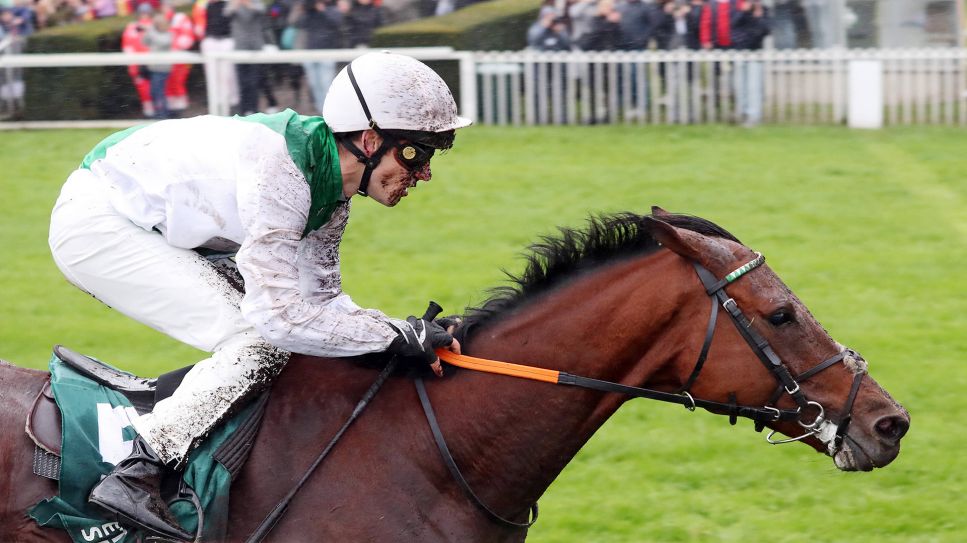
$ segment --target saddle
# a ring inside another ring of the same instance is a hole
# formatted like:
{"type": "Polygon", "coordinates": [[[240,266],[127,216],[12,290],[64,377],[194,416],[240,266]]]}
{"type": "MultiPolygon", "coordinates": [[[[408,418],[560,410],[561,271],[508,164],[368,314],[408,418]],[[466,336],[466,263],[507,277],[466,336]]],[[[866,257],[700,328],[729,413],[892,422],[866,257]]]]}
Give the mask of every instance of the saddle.
{"type": "MultiPolygon", "coordinates": [[[[152,379],[138,377],[58,345],[51,363],[51,375],[58,378],[46,381],[27,414],[26,432],[34,443],[33,472],[40,476],[59,481],[57,495],[42,501],[27,512],[41,526],[66,530],[74,541],[91,541],[94,533],[121,531],[112,541],[119,541],[129,532],[114,522],[106,522],[100,511],[88,504],[86,497],[90,488],[108,468],[126,454],[117,445],[131,439],[130,421],[132,417],[150,412],[158,401],[171,395],[192,367],[186,367],[152,379]],[[72,408],[62,414],[58,400],[72,408]],[[106,412],[105,427],[100,416],[106,412]]],[[[267,391],[230,416],[200,443],[182,470],[169,470],[162,479],[161,494],[181,524],[206,541],[221,541],[227,526],[229,485],[239,474],[255,441],[268,398],[267,391]]]]}
{"type": "MultiPolygon", "coordinates": [[[[170,396],[193,366],[188,366],[162,375],[155,379],[144,378],[116,369],[97,360],[71,350],[61,345],[56,345],[53,350],[55,356],[80,374],[101,385],[118,392],[128,399],[139,415],[150,412],[156,403],[170,396]]],[[[36,397],[28,413],[25,430],[35,445],[33,470],[36,475],[59,481],[62,450],[62,426],[61,411],[55,400],[49,379],[36,397]]],[[[229,440],[222,444],[216,452],[215,458],[228,468],[233,477],[237,475],[248,456],[261,421],[268,395],[267,393],[255,401],[260,404],[229,440]]]]}

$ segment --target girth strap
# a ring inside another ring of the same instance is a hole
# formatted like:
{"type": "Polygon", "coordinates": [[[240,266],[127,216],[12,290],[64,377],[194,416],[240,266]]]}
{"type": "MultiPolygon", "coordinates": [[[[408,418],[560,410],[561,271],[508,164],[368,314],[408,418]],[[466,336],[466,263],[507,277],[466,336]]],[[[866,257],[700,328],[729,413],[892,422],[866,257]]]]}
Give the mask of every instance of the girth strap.
{"type": "Polygon", "coordinates": [[[422,406],[437,446],[451,475],[468,497],[473,501],[475,505],[493,521],[515,528],[527,528],[533,525],[538,518],[538,507],[537,502],[530,507],[530,518],[528,522],[520,523],[506,519],[489,508],[473,491],[459,469],[446,443],[426,391],[423,379],[417,376],[414,381],[422,406]]]}

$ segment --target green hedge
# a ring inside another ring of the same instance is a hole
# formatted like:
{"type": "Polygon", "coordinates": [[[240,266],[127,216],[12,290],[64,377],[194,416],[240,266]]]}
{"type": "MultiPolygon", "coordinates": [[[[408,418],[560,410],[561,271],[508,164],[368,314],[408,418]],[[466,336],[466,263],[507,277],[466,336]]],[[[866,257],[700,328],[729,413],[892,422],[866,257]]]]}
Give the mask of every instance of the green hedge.
{"type": "MultiPolygon", "coordinates": [[[[541,0],[493,0],[479,3],[440,17],[431,17],[383,27],[375,32],[370,47],[405,47],[450,46],[458,50],[480,51],[495,50],[520,50],[526,46],[526,33],[528,28],[536,19],[541,4],[541,0]]],[[[460,103],[459,68],[456,61],[436,61],[426,63],[441,75],[453,92],[458,104],[460,103]]]]}
{"type": "MultiPolygon", "coordinates": [[[[493,0],[473,5],[441,17],[432,17],[384,27],[376,30],[371,47],[451,46],[459,50],[519,50],[526,46],[526,30],[536,19],[541,0],[493,0]]],[[[125,66],[58,68],[32,68],[25,70],[25,120],[67,120],[141,117],[141,107],[125,66]]],[[[132,17],[116,17],[46,29],[32,35],[28,40],[26,53],[120,52],[120,35],[132,17]]],[[[459,71],[455,62],[430,63],[459,95],[459,71]]],[[[200,69],[194,69],[189,84],[192,95],[204,88],[200,69]]]]}
{"type": "MultiPolygon", "coordinates": [[[[25,119],[30,120],[68,120],[110,118],[137,118],[141,116],[141,107],[125,66],[107,66],[103,67],[57,68],[31,68],[25,70],[25,119]]],[[[67,25],[45,29],[30,36],[27,42],[27,53],[119,52],[121,33],[131,17],[114,17],[78,24],[67,25]]]]}
{"type": "Polygon", "coordinates": [[[541,4],[540,0],[492,0],[475,4],[444,16],[422,19],[379,28],[374,34],[371,47],[453,46],[457,50],[520,50],[526,46],[526,30],[536,19],[541,4]]]}

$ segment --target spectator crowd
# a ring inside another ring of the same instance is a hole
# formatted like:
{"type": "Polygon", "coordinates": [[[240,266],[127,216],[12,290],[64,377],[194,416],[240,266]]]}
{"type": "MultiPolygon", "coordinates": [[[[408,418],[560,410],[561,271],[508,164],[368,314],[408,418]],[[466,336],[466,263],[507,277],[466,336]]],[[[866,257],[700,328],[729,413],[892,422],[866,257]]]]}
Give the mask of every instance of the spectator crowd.
{"type": "MultiPolygon", "coordinates": [[[[0,35],[8,35],[12,33],[23,39],[39,29],[92,20],[106,17],[125,16],[135,13],[137,7],[136,0],[0,0],[0,35]]],[[[158,7],[156,0],[153,7],[158,7]]]]}
{"type": "Polygon", "coordinates": [[[758,0],[545,0],[537,19],[528,30],[527,43],[530,48],[543,51],[581,50],[586,51],[639,51],[653,48],[663,50],[686,48],[694,50],[718,49],[756,50],[762,48],[764,40],[770,32],[770,10],[758,0]]]}
{"type": "MultiPolygon", "coordinates": [[[[758,0],[545,0],[534,23],[529,28],[527,34],[528,48],[540,51],[634,51],[685,49],[694,50],[757,50],[763,48],[764,40],[771,32],[770,10],[758,0]]],[[[683,110],[675,89],[696,80],[694,66],[688,65],[684,77],[668,71],[665,62],[658,65],[658,86],[660,97],[650,97],[649,73],[637,64],[632,62],[627,73],[618,73],[615,81],[606,73],[598,74],[586,67],[573,74],[587,79],[591,96],[586,97],[596,113],[592,122],[611,122],[613,114],[606,105],[607,99],[597,86],[615,87],[619,97],[626,96],[634,106],[624,113],[626,120],[643,115],[650,101],[657,98],[668,103],[670,109],[683,110]]],[[[720,101],[722,85],[731,85],[735,120],[747,126],[759,124],[762,116],[762,66],[756,61],[745,61],[732,64],[730,80],[723,79],[722,62],[714,62],[706,81],[717,105],[720,101]]]]}
{"type": "MultiPolygon", "coordinates": [[[[0,37],[14,33],[23,37],[29,36],[34,30],[55,26],[117,16],[124,17],[138,15],[138,8],[145,3],[155,10],[160,10],[165,0],[0,0],[0,37]]],[[[270,17],[277,18],[280,13],[286,13],[303,0],[276,0],[266,5],[270,17]]],[[[196,0],[195,5],[195,12],[204,11],[207,0],[196,0]]],[[[370,0],[358,4],[379,6],[382,0],[370,0]]],[[[192,0],[185,0],[178,5],[190,3],[192,0]]]]}
{"type": "MultiPolygon", "coordinates": [[[[383,24],[382,0],[179,0],[183,3],[195,1],[189,10],[176,10],[172,0],[0,0],[0,37],[26,37],[41,27],[114,16],[133,17],[123,32],[121,47],[126,52],[194,51],[211,52],[298,49],[319,50],[367,46],[375,29],[383,24]]],[[[787,28],[794,9],[811,3],[800,0],[772,0],[778,19],[774,19],[762,0],[544,0],[536,20],[527,31],[528,48],[543,51],[748,50],[762,49],[765,38],[775,29],[775,46],[795,47],[796,36],[787,28]]],[[[321,113],[323,99],[338,67],[335,61],[319,60],[297,64],[204,64],[206,80],[218,82],[232,113],[247,114],[262,110],[272,112],[278,108],[277,90],[288,87],[298,96],[304,81],[314,109],[321,113]]],[[[189,105],[187,82],[191,65],[130,65],[129,73],[140,100],[143,115],[152,119],[179,116],[189,105]]],[[[734,86],[742,107],[749,106],[748,121],[759,122],[755,105],[761,101],[761,67],[752,64],[734,69],[734,86]]],[[[434,14],[441,15],[480,0],[436,0],[434,14]]],[[[637,66],[632,66],[630,89],[633,101],[648,100],[647,88],[639,89],[637,66]]],[[[716,64],[714,77],[717,88],[721,69],[716,64]]],[[[667,76],[661,65],[663,86],[667,76]]],[[[688,82],[694,75],[689,66],[688,82]]]]}
{"type": "MultiPolygon", "coordinates": [[[[0,0],[0,40],[15,41],[14,53],[20,51],[25,39],[39,28],[88,21],[102,17],[129,16],[133,18],[121,35],[121,50],[134,53],[194,50],[209,51],[292,49],[325,49],[362,47],[368,44],[375,29],[383,24],[382,0],[196,0],[189,10],[176,10],[173,0],[0,0]]],[[[259,101],[264,96],[269,112],[279,105],[272,89],[280,82],[287,82],[295,93],[299,92],[304,73],[316,110],[321,111],[322,100],[337,70],[334,62],[308,62],[301,66],[281,65],[239,64],[223,73],[207,73],[215,68],[205,65],[206,77],[218,78],[234,113],[247,114],[260,110],[259,101]]],[[[187,85],[191,65],[129,65],[128,72],[140,100],[143,116],[151,118],[176,116],[189,107],[187,85]]]]}
{"type": "MultiPolygon", "coordinates": [[[[275,0],[268,5],[261,0],[196,0],[189,15],[174,10],[165,0],[160,6],[145,0],[136,7],[137,18],[128,25],[122,37],[122,49],[127,52],[183,51],[199,47],[202,52],[251,51],[286,49],[327,49],[366,46],[382,20],[380,0],[275,0]],[[159,39],[159,34],[167,34],[171,39],[159,39]]],[[[274,91],[280,83],[289,85],[298,95],[304,74],[316,111],[321,111],[323,97],[337,70],[334,62],[306,62],[302,66],[250,64],[240,63],[233,66],[205,64],[206,79],[218,81],[232,112],[245,115],[261,110],[277,112],[279,102],[274,91]],[[267,107],[259,107],[262,97],[267,107]]],[[[186,86],[190,65],[154,66],[129,66],[129,72],[142,104],[142,112],[146,117],[165,118],[178,115],[189,106],[186,86]]]]}

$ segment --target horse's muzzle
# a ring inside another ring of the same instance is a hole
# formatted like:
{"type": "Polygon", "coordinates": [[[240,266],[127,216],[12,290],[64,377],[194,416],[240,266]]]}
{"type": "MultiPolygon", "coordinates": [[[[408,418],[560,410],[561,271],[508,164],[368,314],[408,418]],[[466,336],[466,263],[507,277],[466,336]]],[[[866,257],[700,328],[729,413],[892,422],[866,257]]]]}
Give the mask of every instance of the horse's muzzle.
{"type": "Polygon", "coordinates": [[[870,471],[876,468],[882,468],[890,463],[898,456],[900,449],[900,441],[908,431],[910,426],[910,416],[905,410],[900,409],[896,413],[879,417],[872,423],[868,429],[863,429],[856,423],[845,437],[842,445],[833,456],[835,465],[842,471],[870,471]]]}

